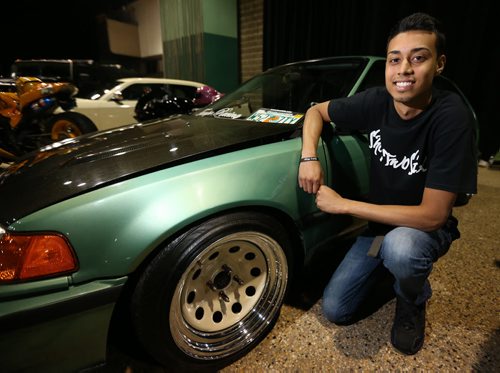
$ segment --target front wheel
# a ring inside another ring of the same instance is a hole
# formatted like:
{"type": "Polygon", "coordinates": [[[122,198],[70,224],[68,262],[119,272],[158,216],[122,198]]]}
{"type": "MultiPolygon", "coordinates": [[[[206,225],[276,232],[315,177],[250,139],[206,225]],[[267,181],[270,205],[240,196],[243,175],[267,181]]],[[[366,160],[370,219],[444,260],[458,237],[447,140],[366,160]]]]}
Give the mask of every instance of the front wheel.
{"type": "Polygon", "coordinates": [[[132,311],[135,328],[140,341],[150,355],[164,365],[175,366],[182,370],[216,370],[241,357],[262,340],[272,328],[279,314],[288,285],[288,275],[291,264],[291,244],[283,226],[268,216],[258,213],[234,213],[229,215],[212,219],[184,233],[162,250],[143,273],[133,294],[132,311]]]}
{"type": "Polygon", "coordinates": [[[50,132],[51,141],[59,141],[68,138],[73,138],[86,133],[97,131],[97,129],[93,123],[85,117],[78,113],[72,112],[64,112],[53,116],[49,121],[47,127],[50,132]]]}

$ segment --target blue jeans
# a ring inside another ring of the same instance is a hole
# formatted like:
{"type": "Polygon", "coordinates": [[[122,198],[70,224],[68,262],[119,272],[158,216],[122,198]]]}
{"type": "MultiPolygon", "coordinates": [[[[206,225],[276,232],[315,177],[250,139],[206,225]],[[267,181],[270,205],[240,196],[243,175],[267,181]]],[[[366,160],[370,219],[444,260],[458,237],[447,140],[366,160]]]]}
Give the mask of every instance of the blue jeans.
{"type": "Polygon", "coordinates": [[[431,289],[428,279],[435,261],[448,251],[452,241],[460,236],[455,224],[450,229],[448,225],[436,231],[426,232],[411,228],[399,227],[392,230],[386,234],[376,257],[368,256],[367,253],[375,237],[359,236],[333,275],[324,291],[323,298],[323,312],[329,321],[341,324],[349,322],[368,293],[376,280],[372,274],[381,264],[395,277],[394,290],[397,296],[418,305],[428,300],[431,296],[431,289]]]}

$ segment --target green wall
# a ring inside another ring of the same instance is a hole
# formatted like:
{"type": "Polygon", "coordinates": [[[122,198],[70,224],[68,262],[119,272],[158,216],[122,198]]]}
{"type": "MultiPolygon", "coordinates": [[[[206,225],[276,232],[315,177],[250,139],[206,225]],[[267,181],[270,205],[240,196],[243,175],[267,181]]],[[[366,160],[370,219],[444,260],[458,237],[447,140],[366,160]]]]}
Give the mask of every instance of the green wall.
{"type": "Polygon", "coordinates": [[[205,71],[206,77],[205,82],[209,85],[224,93],[227,93],[233,90],[239,85],[238,54],[238,48],[234,38],[214,34],[204,33],[204,39],[205,51],[204,49],[205,71]]]}
{"type": "Polygon", "coordinates": [[[185,79],[203,82],[226,94],[235,89],[239,84],[238,22],[238,15],[237,0],[160,0],[160,8],[162,24],[162,33],[165,77],[185,79]]]}

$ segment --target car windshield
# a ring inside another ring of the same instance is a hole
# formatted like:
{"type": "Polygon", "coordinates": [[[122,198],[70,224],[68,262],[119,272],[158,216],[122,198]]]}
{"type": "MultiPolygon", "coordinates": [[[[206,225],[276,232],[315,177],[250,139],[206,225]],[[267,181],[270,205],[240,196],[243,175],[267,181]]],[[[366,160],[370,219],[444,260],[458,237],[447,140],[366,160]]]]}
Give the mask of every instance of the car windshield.
{"type": "Polygon", "coordinates": [[[347,59],[326,59],[313,62],[301,62],[286,65],[272,69],[253,78],[245,83],[233,92],[228,94],[195,115],[212,116],[224,118],[241,119],[263,122],[295,123],[300,120],[307,109],[315,103],[348,95],[366,65],[367,60],[362,58],[351,58],[347,59]]]}
{"type": "Polygon", "coordinates": [[[118,85],[123,83],[123,82],[116,80],[118,81],[102,82],[99,87],[100,88],[95,88],[95,89],[85,94],[80,96],[80,97],[93,100],[97,100],[98,99],[105,94],[110,90],[118,85]]]}

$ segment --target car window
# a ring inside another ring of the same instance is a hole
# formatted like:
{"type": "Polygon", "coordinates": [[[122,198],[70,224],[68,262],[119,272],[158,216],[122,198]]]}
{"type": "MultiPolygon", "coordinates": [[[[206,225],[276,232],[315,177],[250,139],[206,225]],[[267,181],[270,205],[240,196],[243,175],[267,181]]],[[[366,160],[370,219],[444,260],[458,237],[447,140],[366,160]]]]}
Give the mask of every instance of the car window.
{"type": "Polygon", "coordinates": [[[99,89],[95,89],[81,96],[83,98],[94,100],[96,100],[103,96],[105,94],[110,90],[116,86],[122,83],[123,82],[117,81],[113,81],[115,82],[110,82],[104,83],[101,85],[99,89]]]}
{"type": "Polygon", "coordinates": [[[173,97],[181,98],[186,99],[191,99],[195,98],[196,91],[196,87],[173,84],[151,83],[141,83],[139,84],[133,84],[122,90],[122,95],[124,100],[137,100],[145,93],[156,92],[158,98],[167,95],[173,97]]]}
{"type": "Polygon", "coordinates": [[[372,87],[383,86],[385,85],[385,60],[380,60],[374,62],[358,88],[357,92],[360,92],[372,87]]]}
{"type": "Polygon", "coordinates": [[[138,100],[143,94],[153,90],[157,90],[162,88],[166,85],[159,83],[136,83],[138,84],[133,84],[129,86],[122,90],[122,96],[124,100],[138,100]]]}
{"type": "Polygon", "coordinates": [[[40,68],[37,66],[29,65],[25,65],[27,66],[23,66],[22,70],[18,69],[16,77],[17,76],[39,76],[41,75],[40,68]]]}
{"type": "Polygon", "coordinates": [[[433,83],[434,87],[438,88],[438,89],[451,91],[457,93],[470,110],[474,118],[476,118],[476,114],[474,109],[463,92],[460,89],[452,80],[443,75],[439,75],[435,77],[433,83]]]}
{"type": "Polygon", "coordinates": [[[436,76],[433,82],[434,87],[438,88],[438,89],[451,91],[457,93],[462,96],[462,94],[456,85],[451,80],[444,76],[440,75],[436,76]]]}
{"type": "Polygon", "coordinates": [[[185,99],[191,100],[195,98],[196,94],[197,88],[192,86],[179,85],[175,84],[169,84],[167,87],[167,91],[169,96],[185,99]]]}
{"type": "Polygon", "coordinates": [[[366,65],[367,60],[362,58],[351,58],[353,59],[322,60],[312,63],[296,63],[273,69],[259,75],[245,83],[235,91],[226,95],[196,115],[213,115],[219,117],[246,119],[261,121],[266,117],[273,116],[281,120],[275,110],[289,113],[304,113],[312,104],[348,95],[366,65]],[[272,115],[263,114],[267,109],[272,110],[272,115]]]}

